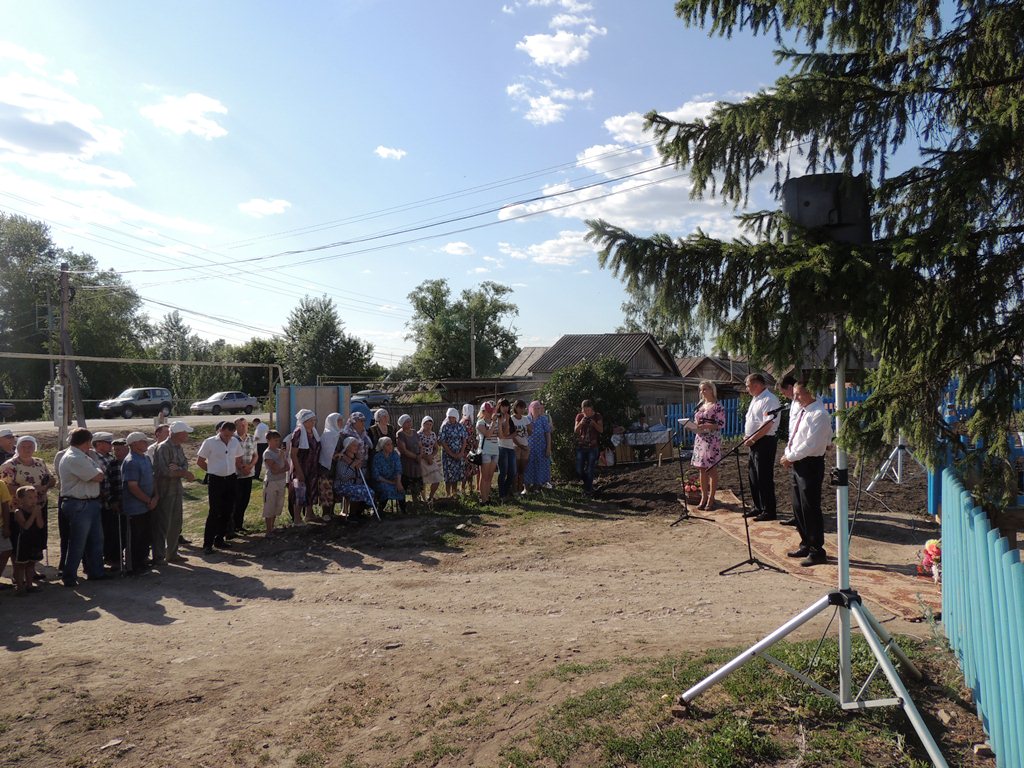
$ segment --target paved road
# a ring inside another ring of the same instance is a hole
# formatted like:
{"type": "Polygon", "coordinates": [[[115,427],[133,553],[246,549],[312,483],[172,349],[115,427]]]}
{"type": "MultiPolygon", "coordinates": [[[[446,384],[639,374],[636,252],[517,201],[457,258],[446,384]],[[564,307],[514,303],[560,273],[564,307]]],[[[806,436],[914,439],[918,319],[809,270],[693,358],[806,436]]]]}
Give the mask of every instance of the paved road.
{"type": "MultiPolygon", "coordinates": [[[[148,433],[152,431],[155,425],[155,421],[153,417],[140,418],[131,419],[117,418],[108,419],[98,418],[87,420],[87,426],[94,431],[100,430],[110,432],[116,435],[123,435],[134,430],[140,430],[148,433]]],[[[40,421],[33,422],[14,422],[4,423],[2,427],[11,429],[16,435],[29,434],[35,435],[50,434],[56,434],[58,429],[52,422],[40,421]]],[[[170,417],[167,421],[182,420],[193,426],[208,425],[213,425],[225,418],[239,418],[229,414],[223,414],[219,416],[206,415],[196,416],[170,417]]],[[[251,419],[258,416],[265,420],[269,417],[266,413],[254,413],[247,417],[251,419]]]]}

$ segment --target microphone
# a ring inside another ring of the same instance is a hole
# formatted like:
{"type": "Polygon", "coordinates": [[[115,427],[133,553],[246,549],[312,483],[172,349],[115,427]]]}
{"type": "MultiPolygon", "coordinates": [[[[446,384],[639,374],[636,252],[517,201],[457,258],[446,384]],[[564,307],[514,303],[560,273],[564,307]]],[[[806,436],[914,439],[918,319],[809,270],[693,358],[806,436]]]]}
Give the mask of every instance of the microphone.
{"type": "Polygon", "coordinates": [[[767,411],[766,415],[770,416],[774,416],[778,414],[782,411],[785,410],[786,406],[781,406],[777,408],[767,411]]]}

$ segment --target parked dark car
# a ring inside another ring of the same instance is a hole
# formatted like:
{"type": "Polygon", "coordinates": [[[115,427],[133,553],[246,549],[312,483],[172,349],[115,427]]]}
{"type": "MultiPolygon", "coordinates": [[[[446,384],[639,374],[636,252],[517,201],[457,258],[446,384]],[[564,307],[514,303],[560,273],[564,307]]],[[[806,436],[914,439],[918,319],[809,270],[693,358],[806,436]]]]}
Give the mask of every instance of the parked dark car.
{"type": "Polygon", "coordinates": [[[206,413],[218,415],[222,412],[251,414],[259,406],[257,398],[238,391],[217,392],[202,401],[193,402],[190,406],[190,411],[197,414],[206,413]]]}
{"type": "Polygon", "coordinates": [[[98,407],[101,415],[108,418],[120,415],[127,419],[136,416],[157,415],[170,416],[173,397],[169,390],[162,388],[133,388],[126,390],[114,398],[100,402],[98,407]]]}
{"type": "Polygon", "coordinates": [[[352,395],[351,400],[354,402],[361,402],[370,408],[375,408],[384,406],[391,402],[391,394],[377,389],[375,390],[363,390],[352,395]]]}
{"type": "Polygon", "coordinates": [[[15,405],[11,403],[0,402],[0,420],[6,420],[14,417],[15,413],[15,405]]]}

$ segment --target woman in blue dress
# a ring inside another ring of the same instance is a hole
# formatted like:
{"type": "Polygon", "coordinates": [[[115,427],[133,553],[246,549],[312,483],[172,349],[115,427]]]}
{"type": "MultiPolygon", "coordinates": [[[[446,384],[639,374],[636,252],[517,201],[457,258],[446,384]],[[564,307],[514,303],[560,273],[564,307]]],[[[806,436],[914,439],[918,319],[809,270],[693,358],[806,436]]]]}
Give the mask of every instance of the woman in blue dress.
{"type": "Polygon", "coordinates": [[[525,487],[529,492],[551,487],[551,443],[552,425],[550,419],[546,414],[543,404],[536,400],[530,403],[528,411],[532,419],[533,430],[529,437],[529,458],[527,462],[524,478],[525,487]]]}
{"type": "Polygon", "coordinates": [[[465,473],[464,462],[467,451],[467,439],[468,435],[465,427],[459,422],[459,412],[454,408],[448,408],[446,415],[446,419],[439,432],[439,441],[442,451],[442,465],[446,491],[449,498],[454,498],[458,489],[458,485],[463,479],[465,473]]]}
{"type": "Polygon", "coordinates": [[[361,442],[358,437],[349,435],[343,438],[342,449],[337,458],[332,490],[336,498],[343,498],[348,518],[354,519],[361,514],[366,505],[372,504],[371,494],[363,475],[364,459],[360,457],[361,442]]]}
{"type": "Polygon", "coordinates": [[[372,480],[375,490],[383,505],[390,500],[396,500],[402,513],[406,512],[405,493],[402,482],[402,465],[400,457],[390,437],[381,437],[376,446],[372,461],[372,480]]]}

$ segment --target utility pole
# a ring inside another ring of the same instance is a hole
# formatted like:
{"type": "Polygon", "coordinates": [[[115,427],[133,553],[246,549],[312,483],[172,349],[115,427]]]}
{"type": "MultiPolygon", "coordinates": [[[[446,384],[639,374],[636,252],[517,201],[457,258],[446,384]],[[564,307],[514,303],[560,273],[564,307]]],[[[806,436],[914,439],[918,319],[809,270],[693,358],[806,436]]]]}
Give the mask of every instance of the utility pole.
{"type": "Polygon", "coordinates": [[[475,318],[471,316],[470,350],[471,366],[471,379],[476,379],[476,366],[475,343],[475,318]]]}
{"type": "MultiPolygon", "coordinates": [[[[73,294],[69,280],[68,263],[61,263],[60,286],[61,314],[60,319],[60,340],[61,354],[68,356],[74,355],[68,329],[69,309],[73,294]]],[[[67,404],[68,385],[70,385],[70,393],[73,403],[78,426],[85,427],[84,409],[77,372],[74,360],[67,359],[63,361],[61,382],[67,404]]],[[[70,415],[65,404],[65,415],[59,430],[59,449],[64,447],[64,433],[66,425],[70,423],[70,415]]]]}

